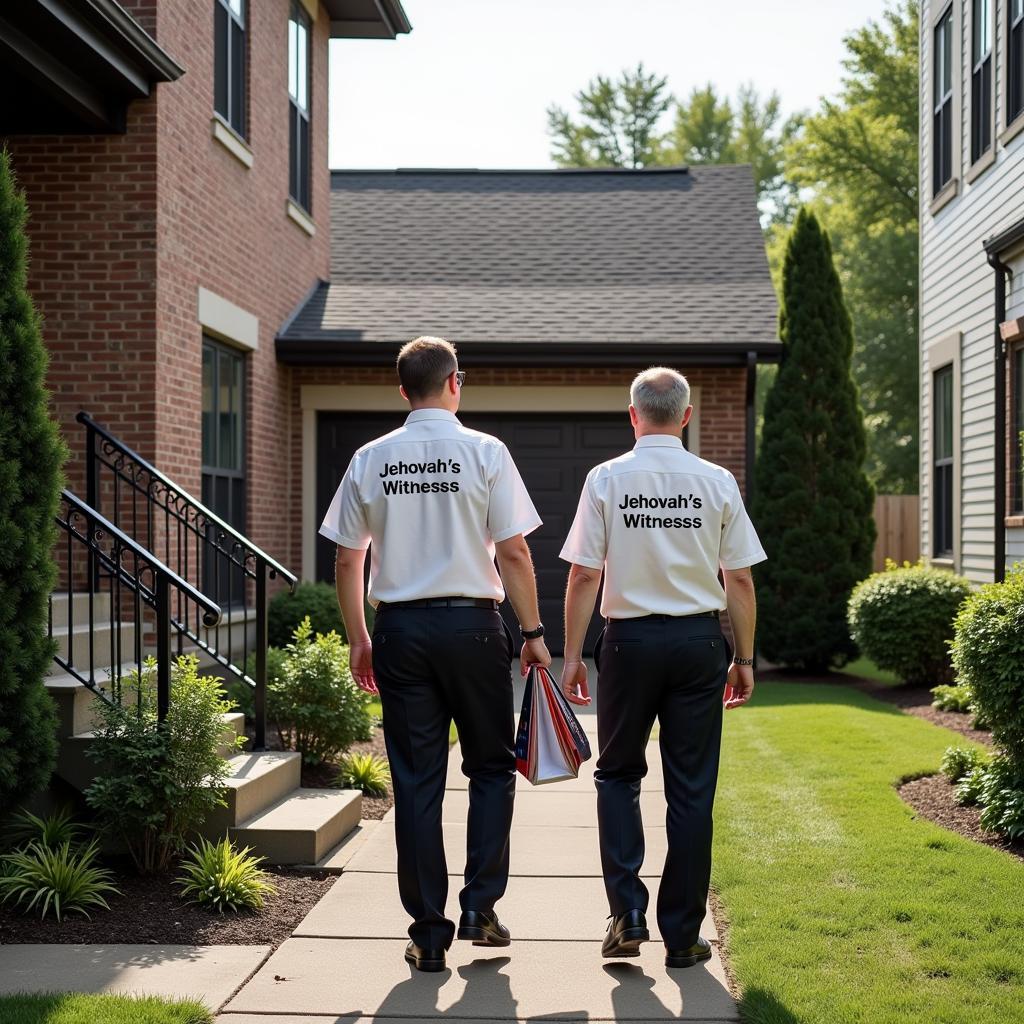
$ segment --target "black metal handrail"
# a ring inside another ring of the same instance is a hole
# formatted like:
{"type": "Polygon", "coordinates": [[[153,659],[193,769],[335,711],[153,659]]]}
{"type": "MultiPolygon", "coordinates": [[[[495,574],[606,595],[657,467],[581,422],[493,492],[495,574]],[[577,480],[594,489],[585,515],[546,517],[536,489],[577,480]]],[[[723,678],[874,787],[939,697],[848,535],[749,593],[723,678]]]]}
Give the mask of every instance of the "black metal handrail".
{"type": "MultiPolygon", "coordinates": [[[[194,621],[208,628],[215,627],[221,618],[221,608],[73,493],[63,489],[55,521],[65,541],[57,547],[58,562],[67,597],[67,652],[54,654],[57,665],[107,701],[111,699],[97,680],[97,647],[99,598],[106,597],[109,602],[109,679],[117,691],[125,665],[133,662],[140,676],[144,669],[145,632],[155,631],[158,720],[164,720],[169,708],[173,637],[177,637],[179,653],[183,653],[185,640],[202,649],[206,646],[198,630],[191,627],[192,614],[180,615],[181,608],[195,611],[194,621]],[[88,656],[84,665],[76,659],[76,601],[85,601],[88,609],[83,638],[88,656]],[[127,626],[132,629],[131,656],[123,649],[127,626]],[[76,576],[84,576],[89,585],[83,589],[76,587],[76,576]]],[[[50,596],[49,637],[54,639],[53,595],[50,596]]]]}
{"type": "Polygon", "coordinates": [[[202,646],[215,663],[254,689],[255,735],[253,749],[264,749],[266,733],[266,652],[268,644],[267,581],[280,578],[292,589],[298,578],[235,528],[82,411],[75,417],[86,429],[87,503],[148,549],[158,554],[177,574],[224,609],[223,616],[202,646]],[[255,674],[246,673],[245,662],[249,648],[250,604],[255,618],[255,674]]]}

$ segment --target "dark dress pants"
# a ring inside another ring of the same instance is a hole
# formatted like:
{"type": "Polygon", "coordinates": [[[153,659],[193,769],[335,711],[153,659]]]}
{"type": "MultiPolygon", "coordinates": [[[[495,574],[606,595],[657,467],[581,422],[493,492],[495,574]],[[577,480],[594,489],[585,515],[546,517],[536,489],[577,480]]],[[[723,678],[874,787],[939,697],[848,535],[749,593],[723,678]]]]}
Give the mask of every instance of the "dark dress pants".
{"type": "Polygon", "coordinates": [[[640,877],[645,850],[640,804],[641,781],[647,773],[645,749],[654,721],[658,719],[668,809],[666,822],[668,850],[658,895],[657,918],[664,941],[670,949],[684,949],[696,942],[705,910],[711,871],[712,812],[718,773],[724,689],[730,654],[716,618],[649,616],[644,618],[609,622],[596,650],[599,680],[597,694],[600,755],[595,772],[602,865],[611,913],[617,916],[633,909],[648,910],[648,892],[640,877]]]}
{"type": "Polygon", "coordinates": [[[390,606],[378,613],[373,634],[373,666],[382,701],[384,735],[392,774],[399,888],[403,906],[412,918],[409,937],[423,948],[449,948],[456,928],[445,915],[448,879],[442,832],[442,805],[447,770],[449,725],[455,719],[469,785],[467,860],[460,902],[463,910],[491,911],[508,884],[509,842],[515,787],[513,692],[511,679],[512,639],[497,610],[468,607],[409,608],[390,606]]]}

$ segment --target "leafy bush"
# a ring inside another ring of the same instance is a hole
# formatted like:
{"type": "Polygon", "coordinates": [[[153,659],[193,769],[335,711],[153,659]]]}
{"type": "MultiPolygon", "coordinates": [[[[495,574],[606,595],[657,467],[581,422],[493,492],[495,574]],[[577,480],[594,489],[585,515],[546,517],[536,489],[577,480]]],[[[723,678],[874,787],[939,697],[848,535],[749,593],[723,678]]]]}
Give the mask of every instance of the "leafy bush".
{"type": "Polygon", "coordinates": [[[952,712],[967,713],[971,711],[972,703],[972,695],[969,687],[962,685],[939,685],[931,689],[933,696],[932,706],[940,710],[952,712]]]}
{"type": "Polygon", "coordinates": [[[162,726],[157,720],[154,658],[147,661],[141,676],[137,671],[123,681],[116,702],[99,704],[102,723],[89,754],[100,762],[100,774],[86,792],[86,800],[98,813],[101,827],[124,840],[138,870],[144,874],[166,869],[172,857],[183,848],[186,836],[197,829],[212,810],[224,804],[223,788],[229,772],[228,763],[217,753],[224,731],[223,717],[233,706],[224,698],[218,677],[199,675],[196,657],[180,657],[173,668],[169,712],[162,726]]]}
{"type": "Polygon", "coordinates": [[[854,588],[848,604],[847,617],[852,637],[862,652],[879,667],[895,672],[905,683],[921,685],[950,682],[951,678],[948,644],[953,635],[953,622],[958,610],[971,591],[969,581],[944,570],[906,563],[901,566],[888,560],[885,571],[868,576],[854,588]]]}
{"type": "MultiPolygon", "coordinates": [[[[237,710],[243,712],[250,720],[254,715],[255,693],[253,687],[236,678],[231,678],[224,685],[225,694],[234,704],[237,710]]],[[[287,656],[285,651],[280,648],[271,646],[267,650],[267,676],[268,684],[281,678],[287,656]]],[[[255,651],[248,655],[245,664],[245,673],[255,679],[256,659],[255,651]]]]}
{"type": "Polygon", "coordinates": [[[1014,840],[1024,837],[1024,772],[1005,755],[997,755],[982,771],[978,802],[982,805],[981,825],[1014,840]]]}
{"type": "Polygon", "coordinates": [[[27,914],[37,907],[42,918],[52,909],[59,922],[63,914],[80,913],[89,918],[88,908],[99,906],[109,909],[104,894],[118,892],[111,882],[112,873],[93,864],[99,852],[98,842],[94,841],[82,851],[74,851],[68,841],[53,849],[37,842],[4,857],[6,869],[0,876],[0,903],[12,902],[27,914]]]}
{"type": "Polygon", "coordinates": [[[74,821],[70,809],[64,807],[43,818],[25,809],[18,811],[5,832],[5,837],[10,845],[19,848],[34,842],[52,849],[66,843],[73,847],[80,843],[86,826],[74,821]]]}
{"type": "Polygon", "coordinates": [[[334,758],[354,742],[370,738],[372,731],[369,695],[356,686],[349,670],[349,650],[336,632],[314,636],[310,621],[306,617],[295,630],[294,639],[286,648],[288,655],[282,677],[268,686],[268,717],[273,717],[283,747],[301,751],[305,763],[315,765],[334,758]]]}
{"type": "Polygon", "coordinates": [[[954,637],[951,647],[952,659],[960,682],[970,687],[976,709],[982,719],[991,726],[994,740],[1013,764],[1019,775],[1024,775],[1024,565],[1017,565],[1004,582],[985,585],[969,597],[956,617],[954,637]]]}
{"type": "Polygon", "coordinates": [[[202,838],[197,845],[192,847],[181,865],[185,874],[177,879],[183,894],[190,902],[209,907],[219,913],[229,910],[237,912],[240,908],[259,909],[263,907],[265,895],[276,892],[276,888],[266,880],[266,876],[259,866],[263,858],[250,856],[250,847],[238,851],[227,837],[214,844],[202,838]]]}
{"type": "Polygon", "coordinates": [[[985,781],[986,765],[978,765],[967,772],[957,784],[955,798],[960,805],[973,805],[978,804],[985,781]]]}
{"type": "Polygon", "coordinates": [[[379,797],[386,796],[391,778],[389,765],[386,759],[376,756],[371,753],[348,754],[341,762],[341,770],[338,781],[344,788],[357,789],[370,796],[379,797]]]}
{"type": "Polygon", "coordinates": [[[296,629],[304,619],[309,618],[314,633],[327,634],[334,630],[346,643],[346,638],[335,587],[323,582],[304,582],[298,584],[292,593],[286,590],[275,595],[268,607],[268,634],[270,644],[279,648],[287,645],[291,640],[296,629]]]}
{"type": "Polygon", "coordinates": [[[944,753],[941,764],[941,770],[950,782],[955,783],[960,781],[974,769],[986,765],[988,761],[988,755],[976,748],[966,748],[951,746],[944,753]]]}

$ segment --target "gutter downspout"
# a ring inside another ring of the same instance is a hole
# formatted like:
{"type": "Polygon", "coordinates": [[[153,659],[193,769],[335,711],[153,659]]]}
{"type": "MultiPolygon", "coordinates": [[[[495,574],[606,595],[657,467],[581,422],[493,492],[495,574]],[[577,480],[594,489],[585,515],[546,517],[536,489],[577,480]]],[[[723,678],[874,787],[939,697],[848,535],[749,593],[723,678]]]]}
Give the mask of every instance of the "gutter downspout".
{"type": "Polygon", "coordinates": [[[1006,283],[1011,277],[1011,268],[1000,260],[998,252],[990,251],[987,255],[987,261],[995,272],[994,369],[995,373],[994,402],[995,481],[994,548],[994,582],[1002,582],[1005,578],[1006,546],[1006,459],[1007,455],[1006,432],[1006,346],[1001,334],[1001,325],[1006,318],[1006,283]]]}

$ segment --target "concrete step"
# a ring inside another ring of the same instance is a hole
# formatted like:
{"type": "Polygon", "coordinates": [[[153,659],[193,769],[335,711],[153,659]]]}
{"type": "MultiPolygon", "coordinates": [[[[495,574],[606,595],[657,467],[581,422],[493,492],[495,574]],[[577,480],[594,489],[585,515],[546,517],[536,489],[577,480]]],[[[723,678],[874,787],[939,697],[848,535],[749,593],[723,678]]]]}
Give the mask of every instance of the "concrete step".
{"type": "Polygon", "coordinates": [[[352,790],[301,788],[229,831],[233,841],[240,847],[247,846],[273,864],[314,864],[360,824],[362,793],[352,790]]]}
{"type": "MultiPolygon", "coordinates": [[[[90,731],[99,724],[98,703],[101,699],[89,688],[85,686],[75,677],[65,672],[45,677],[44,686],[56,705],[58,718],[57,733],[59,741],[76,734],[90,731]]],[[[109,674],[103,671],[96,673],[96,681],[99,686],[109,685],[109,674]]],[[[54,662],[54,668],[59,668],[54,662]]]]}
{"type": "Polygon", "coordinates": [[[201,832],[211,838],[219,838],[228,830],[244,823],[300,787],[301,775],[301,756],[298,752],[265,751],[238,754],[228,759],[231,767],[231,774],[226,785],[227,806],[218,808],[207,820],[201,832]]]}
{"type": "Polygon", "coordinates": [[[96,622],[92,628],[93,640],[90,651],[90,627],[88,623],[71,627],[54,622],[53,635],[57,643],[57,654],[63,662],[68,662],[84,674],[90,667],[96,670],[109,669],[112,665],[135,657],[135,623],[121,623],[120,660],[117,656],[116,639],[109,620],[96,622]]]}
{"type": "Polygon", "coordinates": [[[245,749],[237,747],[234,741],[237,737],[245,735],[245,715],[240,712],[231,712],[224,715],[225,729],[217,749],[220,757],[227,759],[235,756],[245,749]]]}
{"type": "MultiPolygon", "coordinates": [[[[89,621],[90,595],[86,592],[74,592],[55,592],[51,594],[51,614],[54,627],[66,627],[70,625],[86,625],[89,621]]],[[[109,622],[110,616],[110,593],[93,592],[92,597],[92,613],[94,623],[109,622]]]]}
{"type": "MultiPolygon", "coordinates": [[[[244,667],[246,656],[255,649],[256,635],[256,608],[223,610],[222,621],[219,628],[208,629],[202,628],[199,633],[201,639],[239,667],[244,667]]],[[[211,657],[199,648],[193,648],[193,652],[199,657],[200,667],[216,666],[216,674],[225,675],[223,667],[217,665],[211,657]]]]}

